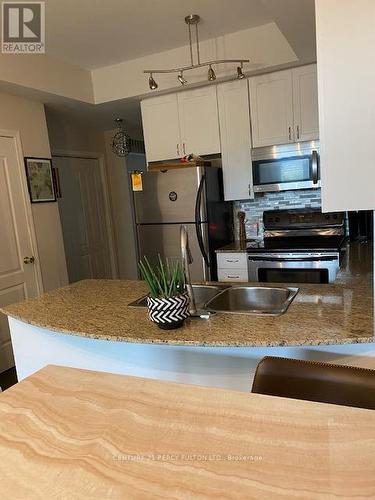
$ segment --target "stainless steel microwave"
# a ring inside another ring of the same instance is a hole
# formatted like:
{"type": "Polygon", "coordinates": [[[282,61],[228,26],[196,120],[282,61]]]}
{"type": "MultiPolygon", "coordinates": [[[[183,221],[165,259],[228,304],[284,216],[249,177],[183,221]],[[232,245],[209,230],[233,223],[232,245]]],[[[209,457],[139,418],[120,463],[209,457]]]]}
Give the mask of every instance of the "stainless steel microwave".
{"type": "Polygon", "coordinates": [[[252,149],[252,161],[254,192],[266,192],[290,190],[313,188],[318,188],[321,186],[320,177],[319,154],[320,150],[318,141],[304,142],[284,145],[270,146],[252,149]]]}

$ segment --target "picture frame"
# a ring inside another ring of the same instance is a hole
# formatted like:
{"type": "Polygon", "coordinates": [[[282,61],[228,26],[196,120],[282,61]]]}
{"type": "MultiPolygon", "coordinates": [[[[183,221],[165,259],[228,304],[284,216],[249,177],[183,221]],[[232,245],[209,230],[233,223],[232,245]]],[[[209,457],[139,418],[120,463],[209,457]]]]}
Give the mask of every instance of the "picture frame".
{"type": "Polygon", "coordinates": [[[24,157],[26,174],[31,203],[42,203],[55,202],[57,201],[56,192],[56,187],[55,178],[52,166],[52,162],[50,158],[28,157],[24,157]]]}

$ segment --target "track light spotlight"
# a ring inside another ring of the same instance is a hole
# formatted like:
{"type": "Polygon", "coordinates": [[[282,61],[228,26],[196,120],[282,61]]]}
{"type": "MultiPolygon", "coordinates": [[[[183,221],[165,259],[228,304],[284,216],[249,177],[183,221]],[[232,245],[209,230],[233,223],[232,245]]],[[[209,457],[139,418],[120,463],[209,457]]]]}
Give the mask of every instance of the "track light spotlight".
{"type": "Polygon", "coordinates": [[[213,69],[212,69],[211,65],[209,65],[208,76],[208,81],[212,81],[216,80],[216,75],[213,69]]]}
{"type": "Polygon", "coordinates": [[[183,73],[182,70],[178,76],[178,79],[182,86],[186,85],[188,83],[186,79],[183,77],[183,73]]]}
{"type": "Polygon", "coordinates": [[[242,62],[240,67],[239,65],[237,68],[237,77],[238,79],[242,79],[246,77],[245,76],[243,72],[243,64],[242,62]]]}
{"type": "Polygon", "coordinates": [[[150,73],[149,80],[149,88],[152,90],[154,90],[158,88],[158,85],[154,79],[152,75],[152,73],[150,73]]]}

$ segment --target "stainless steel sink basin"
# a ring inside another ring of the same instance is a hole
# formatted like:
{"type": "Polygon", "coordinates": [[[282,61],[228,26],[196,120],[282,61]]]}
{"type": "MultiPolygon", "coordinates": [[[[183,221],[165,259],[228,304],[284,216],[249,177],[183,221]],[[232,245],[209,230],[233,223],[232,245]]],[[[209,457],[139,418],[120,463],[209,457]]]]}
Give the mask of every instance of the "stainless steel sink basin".
{"type": "MultiPolygon", "coordinates": [[[[212,299],[221,292],[229,287],[229,285],[200,285],[196,284],[192,285],[197,309],[204,309],[204,305],[212,299]]],[[[142,297],[133,302],[128,305],[131,307],[147,307],[147,296],[142,296],[142,297]]]]}
{"type": "Polygon", "coordinates": [[[210,311],[237,314],[250,314],[275,315],[280,315],[286,312],[289,306],[297,294],[299,290],[298,288],[243,286],[233,286],[222,291],[205,304],[205,309],[210,311]]]}

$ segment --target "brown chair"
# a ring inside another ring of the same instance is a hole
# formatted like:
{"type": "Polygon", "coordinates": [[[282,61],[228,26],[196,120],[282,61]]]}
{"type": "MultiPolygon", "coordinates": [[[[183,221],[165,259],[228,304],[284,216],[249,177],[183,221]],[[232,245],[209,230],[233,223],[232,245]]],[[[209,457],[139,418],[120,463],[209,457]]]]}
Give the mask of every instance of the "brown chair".
{"type": "Polygon", "coordinates": [[[251,392],[262,394],[297,399],[343,405],[369,409],[375,409],[375,370],[348,366],[343,366],[320,362],[300,360],[267,356],[260,361],[257,367],[251,392]]]}

